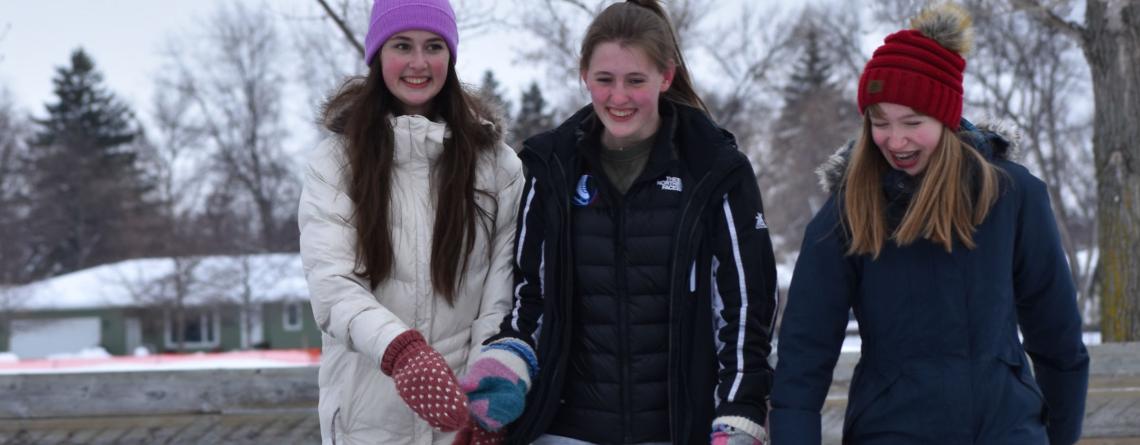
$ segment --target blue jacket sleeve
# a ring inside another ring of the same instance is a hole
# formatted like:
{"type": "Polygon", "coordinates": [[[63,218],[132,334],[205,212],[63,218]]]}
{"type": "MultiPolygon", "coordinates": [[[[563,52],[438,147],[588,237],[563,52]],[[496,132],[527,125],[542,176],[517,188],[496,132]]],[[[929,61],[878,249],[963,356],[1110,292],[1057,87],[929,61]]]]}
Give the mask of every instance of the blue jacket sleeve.
{"type": "Polygon", "coordinates": [[[834,369],[844,340],[849,309],[859,281],[851,258],[845,255],[844,237],[833,195],[808,225],[795,269],[778,337],[777,350],[778,359],[771,399],[770,431],[773,444],[821,444],[821,411],[831,383],[834,369]]]}
{"type": "Polygon", "coordinates": [[[1045,184],[1021,168],[1011,170],[1020,191],[1021,199],[1015,243],[1014,266],[1014,284],[1019,324],[1024,338],[1024,346],[1034,365],[1034,375],[1049,407],[1047,431],[1051,444],[1073,444],[1079,439],[1084,413],[1089,377],[1089,357],[1082,339],[1081,320],[1076,303],[1076,295],[1070,272],[1060,240],[1045,184]]]}
{"type": "Polygon", "coordinates": [[[720,404],[716,412],[718,419],[733,416],[743,417],[758,427],[764,423],[767,411],[766,399],[770,393],[772,372],[767,360],[770,352],[770,336],[777,304],[776,274],[774,257],[768,229],[764,216],[761,195],[754,177],[750,174],[725,194],[712,210],[711,243],[713,258],[713,277],[712,296],[718,359],[720,363],[716,393],[720,404]]]}

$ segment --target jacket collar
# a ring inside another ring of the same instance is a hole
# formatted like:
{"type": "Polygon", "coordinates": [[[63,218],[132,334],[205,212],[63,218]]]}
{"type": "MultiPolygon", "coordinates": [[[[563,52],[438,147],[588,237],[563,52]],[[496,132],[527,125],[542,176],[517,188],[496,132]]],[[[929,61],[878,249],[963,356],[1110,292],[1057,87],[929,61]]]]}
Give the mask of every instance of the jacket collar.
{"type": "MultiPolygon", "coordinates": [[[[675,149],[692,175],[699,177],[712,169],[720,159],[728,155],[734,155],[737,149],[734,135],[716,125],[704,111],[664,99],[660,101],[663,120],[655,146],[653,157],[650,161],[656,165],[662,156],[667,160],[671,154],[670,150],[660,151],[657,147],[666,142],[660,138],[667,134],[671,140],[667,142],[675,149]]],[[[600,131],[601,124],[590,105],[586,105],[557,127],[529,138],[524,143],[524,153],[538,157],[548,162],[555,158],[561,160],[563,165],[574,165],[569,162],[580,153],[579,148],[589,137],[593,131],[600,131]]]]}
{"type": "Polygon", "coordinates": [[[424,116],[416,115],[403,115],[399,116],[390,116],[390,121],[393,131],[395,158],[397,163],[422,161],[428,163],[433,161],[443,152],[443,141],[451,135],[446,123],[432,121],[424,116]]]}
{"type": "MultiPolygon", "coordinates": [[[[962,117],[958,134],[965,142],[978,151],[990,161],[1018,159],[1020,149],[1019,145],[1020,135],[1008,124],[998,121],[986,121],[975,124],[962,117]]],[[[828,193],[835,192],[843,182],[854,141],[853,139],[841,146],[822,164],[816,170],[821,188],[828,193]]],[[[883,179],[884,186],[890,199],[899,198],[892,195],[893,191],[905,191],[908,182],[913,189],[913,180],[906,174],[892,169],[883,179]]]]}

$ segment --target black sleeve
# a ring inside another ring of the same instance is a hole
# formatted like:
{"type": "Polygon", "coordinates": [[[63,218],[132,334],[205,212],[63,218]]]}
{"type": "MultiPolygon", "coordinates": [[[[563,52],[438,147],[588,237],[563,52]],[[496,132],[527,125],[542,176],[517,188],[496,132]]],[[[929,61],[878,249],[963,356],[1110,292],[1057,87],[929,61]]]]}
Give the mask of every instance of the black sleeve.
{"type": "Polygon", "coordinates": [[[516,237],[517,241],[513,269],[514,275],[513,302],[511,310],[504,318],[500,326],[500,332],[485,343],[490,343],[506,337],[516,338],[525,341],[533,350],[537,350],[537,340],[541,326],[544,303],[544,278],[542,273],[544,269],[544,223],[540,204],[541,190],[537,178],[528,174],[521,197],[517,218],[516,237]]]}
{"type": "Polygon", "coordinates": [[[776,269],[769,232],[764,216],[761,195],[756,182],[750,174],[711,205],[712,295],[717,356],[721,366],[716,391],[718,400],[717,417],[742,416],[762,426],[767,412],[766,402],[771,387],[772,371],[767,360],[771,349],[770,336],[777,306],[776,269]]]}

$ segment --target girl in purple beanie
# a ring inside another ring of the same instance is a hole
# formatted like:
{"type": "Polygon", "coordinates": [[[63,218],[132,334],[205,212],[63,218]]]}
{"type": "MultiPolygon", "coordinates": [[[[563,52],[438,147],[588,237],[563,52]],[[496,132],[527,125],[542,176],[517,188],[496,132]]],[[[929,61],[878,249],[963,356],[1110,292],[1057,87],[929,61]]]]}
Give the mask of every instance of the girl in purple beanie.
{"type": "Polygon", "coordinates": [[[1069,445],[1079,440],[1090,368],[1072,282],[1044,183],[1013,160],[1015,141],[962,119],[964,57],[970,46],[970,17],[962,8],[943,3],[921,13],[908,28],[889,35],[867,63],[858,82],[858,104],[864,117],[861,133],[820,170],[832,195],[806,228],[781,327],[770,421],[774,445],[820,445],[823,409],[851,311],[857,321],[862,350],[852,378],[841,433],[844,444],[948,444],[1069,445]]]}
{"type": "Polygon", "coordinates": [[[582,44],[579,72],[592,101],[558,127],[526,139],[521,155],[527,175],[519,218],[515,270],[514,307],[461,382],[475,419],[487,429],[509,431],[509,443],[560,444],[683,444],[754,445],[762,442],[771,374],[768,362],[770,329],[776,305],[776,280],[772,249],[754,171],[730,134],[712,122],[693,86],[662,3],[656,0],[613,3],[592,21],[582,44]]]}
{"type": "Polygon", "coordinates": [[[306,168],[299,212],[301,254],[316,319],[322,332],[322,360],[319,375],[319,414],[323,444],[452,444],[463,429],[459,442],[493,440],[472,427],[465,396],[456,380],[510,308],[515,217],[523,183],[521,165],[513,150],[504,144],[492,112],[462,87],[455,70],[458,36],[454,12],[447,0],[375,0],[366,41],[367,75],[347,80],[324,106],[324,125],[334,134],[313,151],[306,168]]]}

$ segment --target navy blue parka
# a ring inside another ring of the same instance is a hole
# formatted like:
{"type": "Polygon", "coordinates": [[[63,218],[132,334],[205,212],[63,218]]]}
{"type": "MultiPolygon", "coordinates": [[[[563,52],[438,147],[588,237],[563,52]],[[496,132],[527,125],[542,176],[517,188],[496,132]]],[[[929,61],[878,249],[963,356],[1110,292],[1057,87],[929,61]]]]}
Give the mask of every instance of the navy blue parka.
{"type": "MultiPolygon", "coordinates": [[[[956,240],[951,251],[924,238],[902,248],[889,240],[876,260],[867,255],[846,255],[848,235],[841,222],[841,192],[835,192],[807,227],[794,274],[779,338],[778,361],[772,393],[771,430],[774,445],[821,443],[821,411],[845,334],[849,310],[855,313],[862,341],[861,355],[851,383],[843,429],[843,443],[872,444],[1072,444],[1079,438],[1088,384],[1089,360],[1082,338],[1074,289],[1044,183],[1008,157],[1012,148],[1005,138],[964,121],[960,136],[1000,169],[1000,196],[974,234],[975,248],[970,250],[956,240]]],[[[891,169],[882,180],[890,215],[903,213],[917,184],[903,172],[891,169]]],[[[830,173],[838,185],[845,162],[839,162],[830,173]]]]}

